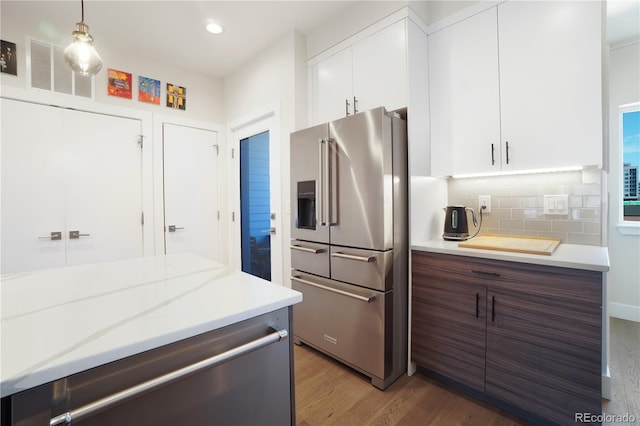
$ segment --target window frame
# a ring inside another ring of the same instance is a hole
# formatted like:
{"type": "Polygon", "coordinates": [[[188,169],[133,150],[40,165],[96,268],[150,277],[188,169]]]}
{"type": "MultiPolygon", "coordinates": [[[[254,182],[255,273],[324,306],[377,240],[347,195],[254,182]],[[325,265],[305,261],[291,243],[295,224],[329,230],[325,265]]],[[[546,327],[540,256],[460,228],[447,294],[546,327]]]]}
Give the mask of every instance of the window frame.
{"type": "Polygon", "coordinates": [[[624,235],[640,235],[640,221],[630,221],[624,219],[624,142],[623,121],[623,117],[625,113],[640,111],[640,101],[619,106],[618,111],[618,130],[619,128],[618,141],[619,145],[618,150],[618,156],[620,167],[615,171],[619,185],[619,196],[617,202],[619,211],[618,216],[618,223],[617,227],[620,233],[624,235]]]}

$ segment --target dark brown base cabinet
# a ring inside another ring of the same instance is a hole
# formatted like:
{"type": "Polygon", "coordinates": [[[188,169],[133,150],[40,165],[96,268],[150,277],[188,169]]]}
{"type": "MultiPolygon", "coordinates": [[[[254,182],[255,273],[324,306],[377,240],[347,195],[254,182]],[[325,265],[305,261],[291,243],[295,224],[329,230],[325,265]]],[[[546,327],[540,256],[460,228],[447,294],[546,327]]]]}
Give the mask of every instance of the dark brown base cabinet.
{"type": "Polygon", "coordinates": [[[576,413],[601,414],[602,272],[424,252],[412,251],[412,359],[422,369],[454,381],[502,403],[519,414],[563,425],[576,423],[576,413]]]}

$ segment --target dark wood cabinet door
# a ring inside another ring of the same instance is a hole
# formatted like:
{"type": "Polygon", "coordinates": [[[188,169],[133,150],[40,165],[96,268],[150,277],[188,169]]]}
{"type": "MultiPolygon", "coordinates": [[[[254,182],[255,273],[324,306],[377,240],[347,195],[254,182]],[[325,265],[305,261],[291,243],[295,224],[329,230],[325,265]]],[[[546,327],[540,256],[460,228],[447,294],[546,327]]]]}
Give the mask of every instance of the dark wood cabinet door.
{"type": "Polygon", "coordinates": [[[486,287],[460,281],[450,272],[459,267],[457,257],[451,256],[445,259],[432,257],[414,252],[412,264],[412,359],[420,366],[479,390],[484,390],[485,364],[486,287]]]}
{"type": "MultiPolygon", "coordinates": [[[[556,268],[557,270],[533,273],[527,276],[526,286],[537,286],[537,290],[527,293],[506,289],[511,270],[500,270],[502,288],[489,287],[487,301],[486,378],[486,392],[526,410],[563,425],[575,423],[575,413],[588,413],[599,414],[601,410],[601,315],[599,274],[582,277],[579,281],[563,275],[567,270],[556,268]],[[560,289],[565,294],[544,295],[547,286],[552,294],[560,289]]],[[[516,276],[512,276],[512,288],[517,289],[521,286],[516,276]]]]}

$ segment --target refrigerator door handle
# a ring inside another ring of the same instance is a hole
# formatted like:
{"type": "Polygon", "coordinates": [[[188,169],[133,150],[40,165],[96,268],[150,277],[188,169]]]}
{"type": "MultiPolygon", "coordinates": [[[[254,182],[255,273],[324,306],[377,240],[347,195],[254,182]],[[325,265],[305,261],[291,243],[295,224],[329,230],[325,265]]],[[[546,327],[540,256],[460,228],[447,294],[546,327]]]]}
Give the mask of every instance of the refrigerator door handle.
{"type": "Polygon", "coordinates": [[[320,284],[307,280],[301,278],[296,276],[292,276],[291,280],[295,281],[311,286],[325,290],[331,292],[339,294],[359,300],[367,303],[371,303],[376,299],[375,295],[367,297],[327,286],[320,284]]]}
{"type": "Polygon", "coordinates": [[[324,150],[325,140],[320,138],[318,145],[319,149],[318,162],[318,167],[319,177],[318,181],[317,202],[317,210],[318,208],[317,217],[318,217],[320,226],[325,226],[324,209],[324,150]]]}
{"type": "Polygon", "coordinates": [[[326,226],[334,226],[338,224],[334,217],[334,209],[336,205],[335,198],[337,188],[334,190],[332,177],[336,166],[333,161],[332,150],[332,143],[336,141],[330,137],[326,141],[326,158],[325,167],[326,189],[326,198],[325,202],[326,216],[327,221],[326,226]]]}
{"type": "Polygon", "coordinates": [[[351,260],[366,262],[370,263],[376,261],[376,257],[374,256],[361,256],[348,254],[340,252],[335,252],[330,255],[333,257],[341,258],[351,260]]]}

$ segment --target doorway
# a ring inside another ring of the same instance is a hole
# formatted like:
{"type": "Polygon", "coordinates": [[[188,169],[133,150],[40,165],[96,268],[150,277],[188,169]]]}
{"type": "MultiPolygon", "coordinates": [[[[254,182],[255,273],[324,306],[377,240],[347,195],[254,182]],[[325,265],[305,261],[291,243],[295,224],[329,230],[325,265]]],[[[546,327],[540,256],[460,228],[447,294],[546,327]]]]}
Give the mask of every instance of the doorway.
{"type": "Polygon", "coordinates": [[[276,231],[271,226],[270,186],[269,137],[269,132],[267,131],[240,140],[240,192],[241,208],[240,212],[241,250],[242,271],[267,280],[271,281],[271,235],[276,231]]]}
{"type": "Polygon", "coordinates": [[[229,124],[230,133],[229,138],[233,143],[231,152],[234,171],[233,181],[238,183],[231,192],[233,235],[231,243],[232,265],[245,272],[282,285],[282,247],[280,203],[281,195],[280,181],[279,134],[277,108],[270,107],[229,124]]]}

